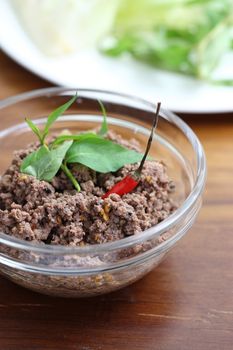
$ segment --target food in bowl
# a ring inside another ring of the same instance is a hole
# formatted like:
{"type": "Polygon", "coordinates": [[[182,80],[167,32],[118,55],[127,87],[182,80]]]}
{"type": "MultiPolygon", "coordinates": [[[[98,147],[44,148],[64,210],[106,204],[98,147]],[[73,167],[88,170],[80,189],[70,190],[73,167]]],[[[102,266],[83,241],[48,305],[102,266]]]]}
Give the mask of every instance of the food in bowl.
{"type": "MultiPolygon", "coordinates": [[[[163,191],[161,183],[157,188],[162,191],[160,200],[166,192],[170,203],[176,207],[166,218],[141,232],[118,239],[95,244],[74,242],[67,244],[20,239],[16,232],[9,234],[0,229],[0,272],[9,279],[24,287],[45,294],[66,297],[87,297],[111,292],[137,281],[157,266],[171,249],[187,232],[192,225],[201,206],[202,194],[205,182],[206,166],[204,153],[198,138],[182,120],[168,110],[160,110],[159,121],[156,131],[156,136],[151,144],[150,155],[144,165],[140,180],[147,186],[153,186],[143,175],[150,163],[158,163],[161,170],[160,182],[167,176],[169,187],[165,180],[163,191]],[[152,159],[163,159],[162,163],[152,159]]],[[[67,129],[73,134],[91,132],[97,133],[101,130],[105,133],[103,119],[97,100],[102,100],[108,112],[107,123],[109,129],[107,134],[108,140],[117,145],[116,136],[119,144],[129,151],[127,144],[130,140],[130,151],[134,150],[139,158],[132,163],[123,165],[124,172],[118,179],[113,176],[103,190],[104,196],[118,184],[129,175],[134,175],[134,168],[138,169],[151,132],[148,126],[155,116],[155,105],[138,98],[110,92],[83,89],[79,89],[79,99],[56,121],[52,129],[53,135],[49,135],[46,139],[49,144],[57,137],[68,136],[67,129]]],[[[26,113],[34,120],[37,126],[45,125],[50,111],[65,102],[75,93],[76,89],[50,88],[31,92],[0,101],[0,117],[1,121],[0,136],[0,152],[1,156],[0,171],[3,175],[16,165],[12,159],[13,150],[25,149],[26,145],[31,143],[31,150],[21,155],[19,167],[24,166],[20,175],[38,181],[35,176],[24,173],[26,167],[24,161],[29,153],[40,147],[40,142],[36,144],[34,135],[23,120],[26,113]]],[[[70,187],[63,192],[81,195],[88,179],[79,178],[80,193],[70,178],[63,174],[62,181],[70,187]]],[[[39,181],[47,186],[56,186],[47,179],[39,181]]],[[[139,194],[140,184],[132,192],[125,195],[139,194]]],[[[69,163],[68,167],[75,175],[77,170],[69,163]]],[[[59,192],[54,187],[54,191],[61,195],[63,190],[59,192]]],[[[162,205],[159,199],[155,204],[162,205]]],[[[60,169],[55,177],[59,178],[60,169]]],[[[116,170],[113,175],[117,174],[121,170],[116,170]]],[[[26,184],[30,189],[34,185],[26,184]]],[[[101,178],[107,176],[102,173],[101,178]]],[[[25,191],[25,184],[21,189],[25,191]]],[[[89,171],[93,174],[93,169],[89,171]]]]}
{"type": "Polygon", "coordinates": [[[108,129],[106,113],[104,106],[100,101],[103,114],[103,121],[100,129],[74,134],[65,131],[59,135],[48,137],[49,129],[58,117],[67,110],[76,99],[75,95],[71,100],[59,107],[49,115],[44,130],[40,130],[31,120],[25,119],[29,126],[38,138],[39,142],[31,144],[25,149],[16,151],[11,164],[0,180],[0,229],[5,233],[24,240],[49,245],[82,246],[93,244],[99,244],[119,240],[129,236],[136,235],[162,221],[175,211],[176,207],[171,195],[175,188],[174,184],[169,178],[166,171],[166,165],[162,162],[147,158],[158,118],[160,105],[159,103],[145,154],[141,154],[140,144],[135,140],[126,140],[116,133],[108,129]]]}

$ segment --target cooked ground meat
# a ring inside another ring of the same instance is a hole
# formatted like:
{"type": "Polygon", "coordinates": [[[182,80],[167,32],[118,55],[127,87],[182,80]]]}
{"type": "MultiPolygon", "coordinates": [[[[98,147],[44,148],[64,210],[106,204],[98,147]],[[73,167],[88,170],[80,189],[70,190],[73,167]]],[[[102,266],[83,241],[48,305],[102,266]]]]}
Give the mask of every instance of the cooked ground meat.
{"type": "MultiPolygon", "coordinates": [[[[33,150],[37,148],[39,144],[34,144],[23,150],[15,152],[12,163],[0,180],[0,229],[7,234],[29,241],[40,242],[44,244],[78,246],[101,243],[118,240],[128,236],[138,234],[163,220],[171,214],[176,208],[172,201],[170,193],[174,190],[174,186],[167,176],[165,165],[161,162],[155,161],[146,161],[142,174],[140,183],[134,191],[121,197],[116,193],[103,200],[101,196],[116,183],[125,177],[128,172],[135,170],[138,166],[137,164],[125,166],[115,173],[101,174],[80,165],[71,166],[72,172],[80,184],[82,191],[79,193],[74,190],[71,183],[61,170],[51,183],[40,181],[31,176],[20,173],[19,168],[23,158],[33,150]]],[[[129,148],[138,149],[138,144],[134,141],[128,142],[117,135],[111,132],[109,138],[129,148]]]]}

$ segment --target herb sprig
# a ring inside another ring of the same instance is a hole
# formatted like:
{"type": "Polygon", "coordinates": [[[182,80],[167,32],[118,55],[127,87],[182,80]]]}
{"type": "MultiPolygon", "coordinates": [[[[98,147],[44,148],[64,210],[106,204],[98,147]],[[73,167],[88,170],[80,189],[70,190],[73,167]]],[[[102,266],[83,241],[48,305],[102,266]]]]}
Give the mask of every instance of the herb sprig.
{"type": "Polygon", "coordinates": [[[39,128],[33,123],[33,121],[27,118],[24,120],[26,121],[28,125],[37,136],[38,137],[40,142],[43,145],[45,143],[45,139],[47,136],[49,132],[49,130],[53,123],[74,103],[77,98],[77,92],[68,102],[59,107],[51,113],[49,115],[44,129],[42,133],[39,128]]]}
{"type": "Polygon", "coordinates": [[[39,180],[43,180],[49,182],[55,177],[59,170],[62,170],[72,183],[77,192],[81,190],[79,183],[72,173],[69,167],[70,164],[81,164],[100,173],[115,172],[126,164],[139,162],[142,158],[142,154],[119,145],[106,138],[108,130],[107,119],[107,114],[103,103],[99,101],[103,116],[102,124],[98,133],[90,132],[73,135],[61,135],[56,137],[48,146],[45,141],[50,129],[53,124],[77,99],[77,93],[73,98],[63,105],[59,107],[49,115],[43,131],[42,132],[32,120],[26,119],[28,125],[38,138],[41,145],[37,150],[29,154],[23,161],[20,168],[21,172],[35,177],[39,180]]]}
{"type": "Polygon", "coordinates": [[[81,138],[78,142],[74,142],[68,150],[65,158],[67,163],[80,163],[98,172],[105,173],[111,172],[115,172],[123,166],[128,163],[135,163],[142,159],[142,155],[135,151],[125,148],[120,145],[96,135],[89,135],[89,136],[81,138]]]}
{"type": "Polygon", "coordinates": [[[44,145],[43,145],[37,150],[25,158],[21,166],[21,172],[31,175],[35,177],[39,180],[42,180],[50,182],[54,177],[60,168],[67,152],[73,142],[74,141],[67,141],[54,149],[50,149],[44,145]]]}

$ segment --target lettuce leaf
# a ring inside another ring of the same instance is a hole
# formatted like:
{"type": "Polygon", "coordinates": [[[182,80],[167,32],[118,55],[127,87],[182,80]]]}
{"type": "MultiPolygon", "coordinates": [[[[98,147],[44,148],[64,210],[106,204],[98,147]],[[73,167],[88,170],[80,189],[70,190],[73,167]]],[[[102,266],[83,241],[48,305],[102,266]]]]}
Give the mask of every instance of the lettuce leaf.
{"type": "Polygon", "coordinates": [[[104,46],[103,51],[110,56],[118,56],[126,53],[131,55],[135,58],[160,68],[183,73],[206,79],[210,76],[211,72],[215,67],[223,55],[229,48],[231,44],[231,33],[233,22],[233,6],[230,0],[186,0],[124,0],[116,18],[114,29],[112,33],[113,40],[107,41],[111,43],[104,46]]]}

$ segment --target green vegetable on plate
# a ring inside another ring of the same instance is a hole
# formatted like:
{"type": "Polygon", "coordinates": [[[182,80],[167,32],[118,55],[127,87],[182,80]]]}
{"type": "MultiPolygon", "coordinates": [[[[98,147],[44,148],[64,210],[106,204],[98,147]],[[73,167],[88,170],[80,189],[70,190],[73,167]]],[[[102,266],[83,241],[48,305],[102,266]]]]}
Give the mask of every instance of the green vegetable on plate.
{"type": "Polygon", "coordinates": [[[230,0],[181,0],[124,0],[118,12],[112,32],[112,38],[105,43],[102,47],[103,52],[110,56],[116,57],[124,54],[128,54],[137,59],[159,68],[173,71],[195,76],[201,79],[209,80],[213,70],[217,65],[224,53],[230,49],[232,37],[233,17],[233,2],[230,0]]]}

